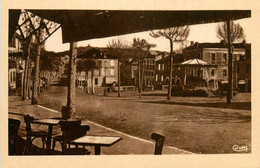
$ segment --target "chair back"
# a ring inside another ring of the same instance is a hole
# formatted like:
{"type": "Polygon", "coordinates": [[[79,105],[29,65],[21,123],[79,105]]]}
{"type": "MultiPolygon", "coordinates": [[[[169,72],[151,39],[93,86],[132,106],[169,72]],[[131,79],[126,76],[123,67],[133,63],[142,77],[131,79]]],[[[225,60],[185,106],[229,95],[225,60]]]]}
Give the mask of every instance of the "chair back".
{"type": "Polygon", "coordinates": [[[34,119],[35,118],[29,115],[25,115],[24,117],[24,121],[26,124],[27,137],[28,136],[32,135],[31,134],[31,123],[34,119]]]}
{"type": "Polygon", "coordinates": [[[17,137],[21,121],[16,119],[13,119],[9,118],[8,123],[8,135],[9,145],[8,143],[9,147],[9,154],[14,154],[16,153],[16,149],[17,137]]]}
{"type": "Polygon", "coordinates": [[[62,134],[63,138],[63,142],[66,144],[67,144],[71,141],[80,137],[84,135],[79,134],[79,132],[81,124],[81,120],[61,120],[59,124],[61,125],[62,134]]]}
{"type": "MultiPolygon", "coordinates": [[[[87,151],[83,150],[77,151],[78,149],[77,150],[72,152],[73,151],[67,150],[70,149],[70,143],[71,141],[81,137],[87,134],[85,133],[90,130],[90,127],[87,125],[85,125],[81,126],[81,120],[61,120],[59,124],[61,125],[62,135],[63,142],[62,145],[62,150],[64,154],[70,154],[72,153],[79,154],[80,151],[84,153],[87,151]]],[[[76,148],[78,148],[77,145],[76,148]]]]}
{"type": "Polygon", "coordinates": [[[157,155],[161,155],[162,153],[164,143],[165,139],[165,137],[159,134],[155,133],[154,132],[151,136],[152,139],[155,140],[155,147],[154,154],[157,155]]]}

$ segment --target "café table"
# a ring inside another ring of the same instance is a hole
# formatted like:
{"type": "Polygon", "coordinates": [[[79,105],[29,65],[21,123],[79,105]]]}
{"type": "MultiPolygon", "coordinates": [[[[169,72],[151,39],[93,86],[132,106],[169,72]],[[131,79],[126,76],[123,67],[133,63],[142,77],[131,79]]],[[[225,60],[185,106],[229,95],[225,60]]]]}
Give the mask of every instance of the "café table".
{"type": "Polygon", "coordinates": [[[51,144],[52,134],[53,126],[58,125],[60,121],[59,119],[36,119],[34,120],[30,123],[35,124],[39,124],[48,125],[48,133],[46,145],[47,145],[47,154],[50,154],[51,148],[51,144]]]}
{"type": "Polygon", "coordinates": [[[95,155],[100,155],[101,151],[101,146],[107,147],[111,147],[112,145],[116,143],[122,139],[122,137],[114,136],[109,136],[91,135],[86,135],[84,136],[83,136],[70,142],[70,144],[76,145],[80,145],[93,146],[95,147],[95,155]]]}

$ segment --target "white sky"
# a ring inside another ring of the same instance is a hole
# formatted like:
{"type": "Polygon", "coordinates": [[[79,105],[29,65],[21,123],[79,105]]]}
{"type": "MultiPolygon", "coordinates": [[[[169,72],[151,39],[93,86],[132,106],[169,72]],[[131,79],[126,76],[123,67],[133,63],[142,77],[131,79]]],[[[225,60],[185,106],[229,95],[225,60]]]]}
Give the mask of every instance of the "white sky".
{"type": "MultiPolygon", "coordinates": [[[[169,41],[166,39],[162,37],[163,38],[154,38],[149,35],[149,31],[146,32],[129,34],[125,35],[109,37],[108,38],[104,38],[89,40],[78,42],[78,46],[87,46],[88,44],[93,47],[106,47],[107,44],[113,39],[119,38],[124,41],[131,45],[134,37],[135,38],[145,39],[150,43],[156,44],[155,48],[152,49],[156,50],[165,51],[169,52],[170,50],[169,41]]],[[[189,41],[200,42],[217,42],[221,41],[216,37],[216,31],[217,23],[211,23],[207,24],[203,24],[190,26],[190,34],[187,40],[189,41]]],[[[59,29],[47,40],[46,41],[46,50],[51,51],[59,52],[62,51],[69,50],[69,43],[62,44],[62,38],[61,29],[59,29]]],[[[236,21],[236,23],[240,23],[244,30],[244,32],[246,36],[246,41],[250,43],[253,39],[252,27],[253,23],[251,22],[253,22],[251,18],[246,18],[248,19],[243,19],[236,21]]],[[[174,49],[176,49],[179,47],[175,44],[174,49]]]]}

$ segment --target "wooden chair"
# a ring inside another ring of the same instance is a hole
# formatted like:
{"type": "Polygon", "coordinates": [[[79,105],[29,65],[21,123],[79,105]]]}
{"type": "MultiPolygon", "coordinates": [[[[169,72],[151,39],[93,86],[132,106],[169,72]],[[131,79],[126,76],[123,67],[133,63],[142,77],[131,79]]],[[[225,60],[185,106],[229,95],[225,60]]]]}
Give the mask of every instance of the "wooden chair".
{"type": "MultiPolygon", "coordinates": [[[[54,154],[54,151],[56,144],[57,141],[60,142],[60,143],[62,147],[62,151],[63,149],[63,134],[59,134],[53,137],[53,143],[52,150],[54,154]]],[[[67,120],[67,125],[65,124],[64,127],[74,127],[79,126],[81,125],[81,121],[79,120],[67,120]]],[[[61,123],[65,123],[65,120],[64,121],[60,121],[59,125],[60,124],[61,126],[61,123]]]]}
{"type": "Polygon", "coordinates": [[[24,120],[26,124],[26,133],[27,131],[26,143],[23,154],[29,154],[31,145],[32,145],[33,140],[37,138],[41,138],[42,139],[43,147],[44,150],[45,142],[47,139],[48,133],[47,131],[37,130],[32,130],[31,125],[31,123],[34,119],[35,118],[29,115],[25,115],[24,118],[24,120]]]}
{"type": "Polygon", "coordinates": [[[9,155],[15,155],[16,153],[17,137],[21,121],[16,119],[13,119],[9,118],[8,123],[8,139],[9,155]]]}
{"type": "Polygon", "coordinates": [[[60,122],[62,133],[62,150],[63,154],[68,155],[77,155],[90,154],[90,151],[86,150],[84,145],[81,149],[77,144],[74,148],[71,147],[70,142],[85,135],[86,135],[87,131],[91,130],[89,129],[91,128],[87,125],[81,126],[81,121],[79,120],[64,120],[60,121],[60,122]]]}
{"type": "Polygon", "coordinates": [[[155,147],[154,154],[157,155],[161,155],[162,153],[164,143],[165,139],[165,137],[161,135],[156,133],[152,133],[151,137],[154,141],[155,139],[155,147]]]}
{"type": "Polygon", "coordinates": [[[59,134],[52,137],[53,140],[52,145],[52,154],[54,154],[54,150],[56,145],[56,142],[58,142],[62,145],[60,146],[63,146],[63,139],[62,134],[59,134]]]}

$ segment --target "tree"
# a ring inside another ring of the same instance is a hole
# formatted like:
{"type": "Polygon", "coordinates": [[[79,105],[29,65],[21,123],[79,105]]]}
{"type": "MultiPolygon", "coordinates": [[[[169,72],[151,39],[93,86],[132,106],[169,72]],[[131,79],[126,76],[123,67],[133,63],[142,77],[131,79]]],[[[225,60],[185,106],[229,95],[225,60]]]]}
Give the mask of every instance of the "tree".
{"type": "Polygon", "coordinates": [[[23,81],[22,96],[22,100],[27,100],[29,96],[28,86],[29,84],[29,71],[30,55],[30,38],[25,41],[20,40],[21,42],[22,47],[23,51],[23,55],[25,56],[25,64],[24,73],[24,77],[22,83],[23,81]]]}
{"type": "Polygon", "coordinates": [[[96,94],[95,93],[94,88],[95,83],[94,85],[94,71],[100,69],[101,67],[101,61],[98,61],[90,59],[88,64],[89,64],[90,72],[91,70],[91,87],[92,85],[91,90],[92,95],[96,94]]]}
{"type": "Polygon", "coordinates": [[[118,97],[120,97],[120,85],[121,83],[120,72],[121,74],[120,70],[120,66],[124,65],[124,64],[126,60],[126,56],[125,58],[126,52],[127,47],[128,49],[128,45],[120,40],[121,39],[114,40],[114,39],[107,45],[108,49],[108,52],[112,54],[110,55],[116,56],[118,59],[118,97]]]}
{"type": "Polygon", "coordinates": [[[30,71],[28,67],[29,67],[30,57],[31,55],[35,55],[34,64],[33,86],[32,95],[32,99],[31,103],[33,104],[37,104],[38,103],[37,98],[38,93],[37,92],[39,72],[39,66],[40,54],[41,46],[39,45],[36,46],[32,44],[34,43],[38,43],[36,41],[36,36],[40,37],[42,34],[41,26],[42,28],[43,19],[40,18],[29,12],[22,10],[21,15],[20,13],[20,18],[19,22],[24,23],[21,25],[19,25],[20,29],[19,28],[18,34],[22,42],[23,50],[26,57],[25,70],[24,75],[25,77],[23,83],[23,100],[26,100],[28,96],[27,95],[27,91],[28,87],[30,92],[30,86],[26,87],[30,82],[29,77],[30,79],[29,71],[30,71]],[[35,30],[35,25],[38,25],[38,31],[35,30]]]}
{"type": "MultiPolygon", "coordinates": [[[[92,70],[93,71],[100,68],[101,66],[100,62],[94,61],[96,60],[88,59],[82,59],[77,61],[77,71],[79,72],[84,71],[85,73],[85,80],[84,91],[87,91],[88,93],[88,72],[91,71],[91,74],[93,74],[92,70]]],[[[91,75],[92,87],[92,94],[94,94],[93,76],[93,75],[91,75]]]]}
{"type": "Polygon", "coordinates": [[[77,63],[76,68],[77,73],[81,73],[82,71],[85,72],[85,79],[84,92],[86,87],[86,86],[88,82],[87,81],[88,77],[87,79],[88,72],[89,70],[87,65],[86,67],[86,60],[79,59],[79,61],[78,59],[76,65],[77,63]]]}
{"type": "MultiPolygon", "coordinates": [[[[236,42],[243,42],[241,41],[245,40],[245,36],[243,28],[241,27],[239,23],[234,23],[234,21],[230,21],[230,37],[231,43],[236,42]]],[[[216,29],[217,35],[217,36],[220,40],[224,40],[227,44],[228,40],[227,29],[227,23],[225,22],[223,23],[219,23],[216,29]]]]}
{"type": "MultiPolygon", "coordinates": [[[[91,59],[85,59],[81,60],[78,60],[77,63],[77,70],[78,72],[83,71],[86,73],[85,78],[85,86],[87,86],[86,78],[89,71],[91,72],[91,92],[94,96],[95,93],[94,88],[94,70],[97,70],[101,68],[101,63],[102,62],[91,59]]],[[[86,90],[86,87],[85,88],[86,90]]]]}
{"type": "Polygon", "coordinates": [[[136,54],[136,58],[138,61],[138,86],[139,98],[141,98],[142,94],[142,89],[144,74],[144,68],[143,63],[145,58],[148,56],[150,48],[157,46],[154,44],[150,44],[144,39],[135,38],[134,37],[132,46],[138,50],[138,52],[136,54]]]}
{"type": "MultiPolygon", "coordinates": [[[[31,104],[37,104],[38,102],[37,98],[38,96],[37,88],[39,88],[39,70],[40,72],[39,66],[41,51],[42,46],[44,46],[44,41],[58,28],[58,24],[39,17],[28,11],[24,10],[22,10],[20,16],[18,24],[19,30],[18,28],[17,32],[26,45],[24,45],[25,53],[26,55],[27,53],[25,72],[25,76],[29,75],[28,74],[28,62],[31,60],[28,60],[30,54],[33,55],[28,51],[32,49],[31,48],[32,43],[36,43],[36,51],[34,55],[35,56],[34,63],[33,85],[32,94],[32,99],[31,104]]],[[[24,84],[28,83],[29,82],[27,77],[23,78],[25,79],[24,84]]],[[[26,96],[22,98],[26,100],[26,96]]],[[[25,84],[25,88],[28,88],[26,86],[25,84]]],[[[26,91],[26,89],[22,90],[26,91]]]]}
{"type": "Polygon", "coordinates": [[[52,73],[54,72],[58,72],[59,70],[59,68],[62,64],[61,59],[60,57],[56,57],[50,52],[46,51],[43,47],[43,49],[41,53],[42,59],[41,57],[40,63],[40,67],[41,73],[40,73],[47,87],[48,87],[51,82],[52,73]]]}
{"type": "MultiPolygon", "coordinates": [[[[38,86],[40,89],[39,78],[40,67],[39,66],[40,62],[40,58],[42,46],[37,40],[36,44],[37,46],[36,55],[35,53],[34,69],[33,82],[32,97],[31,104],[38,104],[38,86]]],[[[41,32],[40,30],[38,36],[41,36],[41,32]]]]}
{"type": "Polygon", "coordinates": [[[149,35],[155,38],[163,37],[169,40],[170,44],[170,52],[169,57],[170,67],[169,76],[168,89],[167,100],[170,100],[171,98],[172,79],[172,69],[173,63],[172,59],[173,49],[173,44],[176,43],[180,43],[186,40],[189,35],[190,30],[189,26],[183,26],[179,27],[176,27],[159,30],[156,32],[152,31],[149,35]]]}
{"type": "MultiPolygon", "coordinates": [[[[31,60],[33,59],[32,55],[36,53],[37,47],[34,45],[33,44],[35,40],[31,34],[30,36],[30,34],[32,27],[33,22],[32,24],[24,24],[22,33],[18,31],[16,32],[19,40],[20,41],[22,46],[23,54],[25,57],[25,65],[23,82],[22,95],[22,100],[27,100],[30,95],[31,89],[31,71],[32,73],[31,66],[31,60]],[[24,35],[27,35],[27,38],[24,38],[24,35]]],[[[35,18],[35,15],[29,15],[26,11],[22,10],[20,14],[19,21],[25,23],[28,18],[31,17],[35,18]]]]}
{"type": "MultiPolygon", "coordinates": [[[[31,104],[38,104],[38,99],[37,101],[38,94],[38,90],[36,90],[40,87],[39,84],[39,73],[40,69],[39,69],[41,50],[43,48],[44,44],[42,45],[39,44],[37,40],[37,38],[35,34],[31,34],[27,39],[23,40],[20,38],[23,50],[23,54],[24,54],[26,58],[25,61],[25,66],[23,86],[23,95],[22,100],[24,100],[28,99],[28,96],[30,96],[31,90],[31,79],[32,81],[32,93],[30,98],[32,98],[31,104]],[[33,62],[34,67],[31,66],[31,62],[33,62]]],[[[29,31],[30,26],[28,26],[25,28],[25,32],[28,31],[29,31]]],[[[41,30],[37,33],[40,34],[41,30]]]]}
{"type": "MultiPolygon", "coordinates": [[[[229,55],[228,60],[228,80],[229,82],[227,98],[227,103],[230,104],[233,96],[233,79],[232,74],[233,68],[232,63],[233,65],[233,57],[231,47],[232,49],[232,43],[237,42],[241,42],[245,41],[245,36],[243,28],[241,27],[239,23],[234,23],[234,21],[227,20],[226,22],[218,24],[217,28],[216,29],[217,36],[220,40],[225,42],[229,45],[227,45],[229,55]]],[[[237,80],[236,78],[236,82],[237,84],[237,80]]],[[[235,70],[236,72],[236,69],[235,70]]]]}

